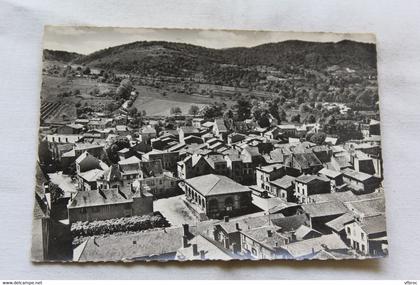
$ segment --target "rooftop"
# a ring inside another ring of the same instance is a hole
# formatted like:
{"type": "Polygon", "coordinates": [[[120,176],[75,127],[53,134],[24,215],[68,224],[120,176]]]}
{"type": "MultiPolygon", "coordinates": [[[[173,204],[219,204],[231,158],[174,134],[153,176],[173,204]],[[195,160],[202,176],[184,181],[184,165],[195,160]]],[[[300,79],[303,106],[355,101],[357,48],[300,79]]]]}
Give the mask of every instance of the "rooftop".
{"type": "Polygon", "coordinates": [[[206,196],[218,195],[230,193],[250,192],[251,190],[247,187],[240,184],[227,177],[220,175],[209,174],[205,175],[196,177],[185,180],[185,182],[194,188],[203,195],[206,196]]]}

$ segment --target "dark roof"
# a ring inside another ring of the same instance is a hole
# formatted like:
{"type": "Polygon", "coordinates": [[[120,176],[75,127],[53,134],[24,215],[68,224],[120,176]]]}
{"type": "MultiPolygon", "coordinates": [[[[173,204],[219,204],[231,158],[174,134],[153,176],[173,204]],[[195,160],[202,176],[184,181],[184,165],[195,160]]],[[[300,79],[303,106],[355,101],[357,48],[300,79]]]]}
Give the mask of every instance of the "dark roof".
{"type": "Polygon", "coordinates": [[[273,224],[274,224],[279,227],[280,227],[282,232],[287,232],[294,231],[299,228],[299,227],[308,223],[308,218],[306,215],[302,214],[297,214],[299,215],[295,215],[286,217],[279,217],[275,215],[270,215],[273,224]]]}
{"type": "Polygon", "coordinates": [[[295,153],[293,154],[294,158],[300,166],[304,169],[309,168],[313,166],[317,166],[322,165],[322,164],[315,154],[311,152],[307,152],[305,153],[295,153]]]}

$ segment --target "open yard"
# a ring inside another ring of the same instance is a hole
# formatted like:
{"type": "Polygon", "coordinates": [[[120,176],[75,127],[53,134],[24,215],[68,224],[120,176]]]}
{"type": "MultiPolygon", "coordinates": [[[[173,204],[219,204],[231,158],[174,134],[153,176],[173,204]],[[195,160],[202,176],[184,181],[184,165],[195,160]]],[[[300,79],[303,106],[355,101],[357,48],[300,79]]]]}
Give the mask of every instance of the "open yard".
{"type": "Polygon", "coordinates": [[[187,207],[182,199],[183,195],[174,196],[174,197],[159,199],[154,202],[154,211],[159,211],[171,224],[171,226],[180,226],[187,223],[192,225],[197,222],[197,218],[192,214],[191,210],[187,207]]]}

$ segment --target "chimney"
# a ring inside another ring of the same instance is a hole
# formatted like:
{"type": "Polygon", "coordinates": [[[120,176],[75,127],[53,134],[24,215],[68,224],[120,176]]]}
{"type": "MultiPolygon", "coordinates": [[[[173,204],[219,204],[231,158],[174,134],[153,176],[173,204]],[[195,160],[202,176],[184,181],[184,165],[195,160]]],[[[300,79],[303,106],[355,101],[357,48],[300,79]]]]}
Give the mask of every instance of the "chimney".
{"type": "Polygon", "coordinates": [[[190,233],[189,230],[189,224],[185,224],[181,225],[183,226],[183,236],[184,236],[188,237],[190,233]]]}
{"type": "Polygon", "coordinates": [[[197,244],[193,244],[192,246],[193,250],[193,256],[197,256],[199,254],[198,249],[198,245],[197,244]]]}
{"type": "Polygon", "coordinates": [[[188,243],[188,237],[186,236],[182,236],[182,246],[183,248],[187,248],[189,244],[188,243]]]}
{"type": "Polygon", "coordinates": [[[273,234],[272,230],[267,230],[267,235],[268,237],[272,237],[273,235],[273,234]]]}
{"type": "Polygon", "coordinates": [[[229,222],[229,216],[224,216],[224,222],[229,222]]]}
{"type": "Polygon", "coordinates": [[[98,191],[101,196],[105,199],[107,199],[106,195],[105,194],[100,188],[98,191]]]}
{"type": "Polygon", "coordinates": [[[239,231],[241,230],[238,222],[236,224],[236,230],[239,231]]]}
{"type": "Polygon", "coordinates": [[[205,258],[205,251],[204,250],[200,250],[200,257],[203,261],[205,258]]]}

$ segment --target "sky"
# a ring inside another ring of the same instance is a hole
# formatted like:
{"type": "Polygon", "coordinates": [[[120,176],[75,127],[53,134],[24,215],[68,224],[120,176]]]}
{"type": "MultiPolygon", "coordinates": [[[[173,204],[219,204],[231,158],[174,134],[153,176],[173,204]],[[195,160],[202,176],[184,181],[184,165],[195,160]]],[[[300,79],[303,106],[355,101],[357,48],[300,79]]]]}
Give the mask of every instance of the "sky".
{"type": "Polygon", "coordinates": [[[336,42],[347,39],[362,42],[375,43],[375,38],[373,34],[355,34],[321,33],[279,32],[269,31],[221,30],[168,29],[128,28],[98,27],[65,26],[46,26],[44,32],[44,49],[60,50],[88,54],[106,48],[133,42],[138,41],[157,41],[180,42],[192,44],[217,49],[235,47],[250,47],[272,42],[279,42],[289,40],[298,40],[324,42],[336,42]]]}

